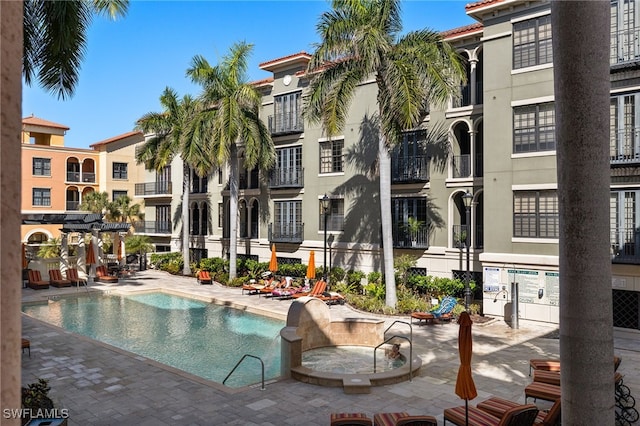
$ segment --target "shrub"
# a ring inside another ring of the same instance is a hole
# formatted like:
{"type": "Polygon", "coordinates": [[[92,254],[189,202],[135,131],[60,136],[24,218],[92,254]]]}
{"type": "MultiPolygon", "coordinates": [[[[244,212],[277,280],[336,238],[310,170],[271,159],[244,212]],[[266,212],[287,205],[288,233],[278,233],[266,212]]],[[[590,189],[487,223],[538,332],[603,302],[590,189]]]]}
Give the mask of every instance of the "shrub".
{"type": "Polygon", "coordinates": [[[371,272],[367,275],[367,279],[368,283],[382,283],[382,274],[379,272],[373,271],[375,272],[371,272]]]}
{"type": "Polygon", "coordinates": [[[344,269],[335,266],[330,269],[329,273],[329,277],[330,281],[332,284],[336,284],[339,282],[344,281],[345,277],[345,273],[344,269]]]}
{"type": "MultiPolygon", "coordinates": [[[[248,282],[249,278],[246,276],[242,276],[244,277],[238,277],[231,280],[228,280],[228,286],[231,287],[240,287],[248,282]]],[[[227,278],[228,279],[228,275],[227,278]]]]}
{"type": "Polygon", "coordinates": [[[346,283],[350,285],[355,285],[359,287],[360,287],[362,279],[365,278],[365,274],[363,273],[364,272],[351,270],[347,272],[346,277],[346,283]]]}
{"type": "Polygon", "coordinates": [[[218,257],[208,258],[200,260],[199,268],[202,270],[208,271],[213,273],[220,272],[228,271],[228,261],[218,257]]]}
{"type": "Polygon", "coordinates": [[[361,287],[360,283],[356,284],[351,284],[348,282],[340,282],[332,286],[332,290],[337,292],[343,295],[350,294],[361,294],[361,287]]]}
{"type": "Polygon", "coordinates": [[[380,283],[370,283],[364,286],[365,295],[371,298],[383,301],[385,300],[386,293],[386,289],[384,284],[380,283]]]}
{"type": "Polygon", "coordinates": [[[397,287],[397,295],[398,299],[396,309],[398,313],[409,313],[417,311],[426,311],[430,303],[411,289],[405,286],[401,285],[397,287]]]}
{"type": "Polygon", "coordinates": [[[305,277],[307,269],[307,265],[301,264],[283,264],[279,266],[278,274],[283,276],[300,277],[305,277]]]}
{"type": "Polygon", "coordinates": [[[54,408],[53,402],[48,395],[50,388],[47,380],[40,378],[38,382],[29,384],[25,387],[21,387],[22,395],[22,407],[36,411],[39,409],[43,409],[50,410],[54,408]]]}

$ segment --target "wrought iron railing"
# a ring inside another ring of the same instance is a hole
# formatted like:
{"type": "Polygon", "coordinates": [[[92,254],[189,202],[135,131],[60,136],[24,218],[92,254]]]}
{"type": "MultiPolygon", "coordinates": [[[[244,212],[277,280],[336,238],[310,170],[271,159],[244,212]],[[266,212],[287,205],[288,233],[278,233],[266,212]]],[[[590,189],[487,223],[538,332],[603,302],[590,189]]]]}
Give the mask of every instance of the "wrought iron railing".
{"type": "Polygon", "coordinates": [[[640,162],[640,128],[635,127],[631,128],[619,129],[611,133],[610,148],[610,159],[612,164],[633,163],[640,162]],[[619,141],[624,141],[621,147],[619,141]]]}
{"type": "Polygon", "coordinates": [[[395,223],[392,228],[393,236],[393,244],[394,248],[404,248],[429,249],[429,228],[428,224],[422,224],[418,226],[418,229],[409,229],[407,225],[395,223]]]}
{"type": "Polygon", "coordinates": [[[640,264],[640,231],[632,229],[619,229],[615,230],[612,230],[611,253],[613,263],[617,263],[640,264]]]}
{"type": "Polygon", "coordinates": [[[275,242],[301,243],[304,238],[304,224],[296,223],[269,223],[268,236],[270,242],[275,242]]]}
{"type": "Polygon", "coordinates": [[[304,168],[277,168],[271,171],[269,185],[271,188],[294,187],[304,187],[304,168]]]}
{"type": "Polygon", "coordinates": [[[136,233],[147,234],[170,234],[172,229],[171,221],[137,221],[132,224],[136,233]]]}
{"type": "Polygon", "coordinates": [[[452,235],[453,247],[458,248],[466,248],[467,235],[469,238],[469,242],[471,239],[471,235],[468,234],[470,228],[466,225],[452,225],[452,235]]]}
{"type": "Polygon", "coordinates": [[[172,182],[148,182],[144,183],[135,183],[135,196],[158,195],[162,195],[166,194],[170,195],[172,192],[172,182]]]}
{"type": "Polygon", "coordinates": [[[428,182],[430,177],[429,161],[430,159],[425,154],[411,158],[393,158],[392,163],[392,179],[393,183],[425,182],[428,182]]]}
{"type": "Polygon", "coordinates": [[[79,202],[77,201],[66,201],[66,210],[69,211],[75,211],[79,210],[79,202]]]}
{"type": "Polygon", "coordinates": [[[298,111],[283,114],[270,115],[268,118],[268,127],[271,135],[293,133],[300,133],[304,131],[304,124],[302,114],[298,111]]]}
{"type": "Polygon", "coordinates": [[[640,28],[633,28],[629,29],[624,29],[617,31],[612,31],[611,38],[611,48],[610,63],[611,65],[622,64],[630,62],[640,61],[640,28]]]}
{"type": "Polygon", "coordinates": [[[463,155],[453,156],[452,160],[453,170],[453,178],[466,178],[471,177],[471,157],[468,153],[463,155]]]}
{"type": "Polygon", "coordinates": [[[66,174],[66,181],[69,182],[80,182],[80,172],[72,171],[67,171],[66,174]]]}
{"type": "Polygon", "coordinates": [[[96,174],[93,172],[82,172],[82,182],[89,183],[95,183],[96,181],[96,174]]]}

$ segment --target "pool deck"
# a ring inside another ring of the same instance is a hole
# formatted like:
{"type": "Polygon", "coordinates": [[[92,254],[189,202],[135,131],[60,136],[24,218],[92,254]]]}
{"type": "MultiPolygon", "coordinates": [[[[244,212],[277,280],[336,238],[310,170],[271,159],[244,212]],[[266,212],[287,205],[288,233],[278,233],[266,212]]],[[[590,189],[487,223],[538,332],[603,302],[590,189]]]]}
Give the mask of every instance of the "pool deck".
{"type": "MultiPolygon", "coordinates": [[[[48,379],[56,408],[68,408],[70,425],[308,425],[328,425],[331,412],[365,412],[372,418],[375,413],[405,411],[414,414],[434,414],[443,425],[443,409],[464,404],[453,392],[459,364],[456,324],[413,326],[414,353],[421,357],[423,364],[420,374],[410,382],[372,388],[370,394],[345,394],[342,388],[323,387],[306,384],[290,379],[267,383],[265,391],[258,386],[230,392],[218,385],[129,353],[41,322],[22,314],[22,335],[31,341],[31,357],[25,352],[22,359],[22,383],[31,383],[40,378],[48,379]]],[[[547,337],[556,327],[521,320],[519,330],[513,330],[500,319],[487,324],[474,325],[472,369],[478,395],[471,405],[495,395],[524,403],[524,387],[530,382],[528,360],[535,357],[558,357],[558,339],[547,337]]],[[[146,270],[116,284],[90,283],[89,289],[122,292],[163,289],[217,301],[284,318],[291,302],[243,294],[239,288],[228,288],[218,285],[198,285],[194,278],[172,276],[160,271],[146,270]]],[[[615,329],[614,334],[615,353],[623,359],[619,370],[636,400],[640,395],[640,332],[615,329]]],[[[23,289],[23,302],[44,300],[52,296],[85,292],[85,288],[51,288],[46,290],[23,289]]],[[[332,319],[363,317],[384,318],[389,326],[396,320],[411,322],[409,317],[382,317],[359,312],[345,306],[331,306],[332,319]]],[[[408,335],[409,327],[398,323],[388,334],[408,335]]],[[[405,342],[401,351],[405,353],[409,350],[405,342]]],[[[540,401],[540,407],[549,407],[548,403],[540,401]]]]}

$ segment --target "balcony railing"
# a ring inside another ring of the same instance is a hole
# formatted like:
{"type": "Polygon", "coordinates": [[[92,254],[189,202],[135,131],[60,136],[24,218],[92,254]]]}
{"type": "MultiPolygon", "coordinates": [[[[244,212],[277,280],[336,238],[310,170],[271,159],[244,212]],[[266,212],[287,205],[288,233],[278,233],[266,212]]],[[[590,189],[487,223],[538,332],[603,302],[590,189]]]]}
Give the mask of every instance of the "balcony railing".
{"type": "Polygon", "coordinates": [[[79,202],[77,201],[66,201],[66,210],[69,211],[75,211],[79,210],[79,202]]]}
{"type": "Polygon", "coordinates": [[[71,171],[67,171],[66,180],[68,182],[80,182],[80,174],[79,172],[71,171]]]}
{"type": "Polygon", "coordinates": [[[466,241],[467,236],[469,236],[469,241],[471,240],[470,235],[468,235],[469,227],[466,225],[453,225],[452,230],[452,235],[453,247],[458,248],[466,248],[466,241]]]}
{"type": "Polygon", "coordinates": [[[170,221],[137,221],[132,224],[136,233],[145,234],[171,234],[172,226],[170,221]]]}
{"type": "Polygon", "coordinates": [[[429,157],[423,155],[412,158],[394,158],[392,161],[392,183],[398,183],[423,182],[428,182],[430,177],[429,161],[429,157]]]}
{"type": "Polygon", "coordinates": [[[640,162],[640,128],[625,128],[612,133],[610,143],[610,156],[611,164],[624,164],[640,162]],[[620,147],[620,141],[624,141],[620,147]]]}
{"type": "Polygon", "coordinates": [[[272,135],[298,133],[302,133],[304,130],[304,125],[302,116],[300,112],[296,111],[290,113],[271,115],[268,118],[268,126],[269,130],[272,135]]]}
{"type": "Polygon", "coordinates": [[[418,230],[409,230],[406,225],[395,223],[393,226],[393,244],[394,248],[404,248],[427,249],[429,248],[429,226],[426,224],[420,225],[418,230]]]}
{"type": "Polygon", "coordinates": [[[148,182],[146,183],[139,183],[135,184],[135,195],[137,196],[158,195],[162,195],[166,194],[170,195],[172,192],[172,182],[148,182]]]}
{"type": "MultiPolygon", "coordinates": [[[[459,86],[459,96],[454,97],[452,101],[452,108],[457,108],[471,105],[471,87],[473,87],[469,84],[459,86]]],[[[476,82],[475,101],[475,105],[481,105],[483,102],[483,87],[482,82],[476,82]]]]}
{"type": "Polygon", "coordinates": [[[304,186],[304,168],[275,168],[270,175],[269,186],[272,188],[286,188],[284,187],[296,188],[304,186]]]}
{"type": "Polygon", "coordinates": [[[304,224],[294,223],[269,223],[268,236],[270,242],[302,243],[304,236],[304,224]]]}
{"type": "Polygon", "coordinates": [[[617,31],[612,31],[611,38],[611,47],[610,64],[613,65],[626,63],[640,61],[640,28],[632,28],[630,29],[624,29],[617,31]]]}
{"type": "Polygon", "coordinates": [[[96,181],[96,176],[94,172],[83,172],[82,175],[82,181],[85,183],[95,183],[96,181]]]}
{"type": "Polygon", "coordinates": [[[471,170],[470,166],[471,162],[471,156],[468,154],[463,154],[465,155],[453,156],[453,178],[466,178],[471,177],[471,170]]]}

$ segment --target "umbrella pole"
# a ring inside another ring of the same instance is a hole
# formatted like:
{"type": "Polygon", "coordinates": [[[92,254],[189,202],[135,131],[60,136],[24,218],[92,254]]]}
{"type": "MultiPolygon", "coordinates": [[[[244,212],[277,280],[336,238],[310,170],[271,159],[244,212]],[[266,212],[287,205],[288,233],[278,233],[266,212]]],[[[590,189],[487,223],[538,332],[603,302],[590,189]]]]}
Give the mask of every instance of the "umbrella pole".
{"type": "Polygon", "coordinates": [[[469,425],[468,416],[468,401],[469,400],[465,399],[465,425],[467,426],[469,425]]]}

